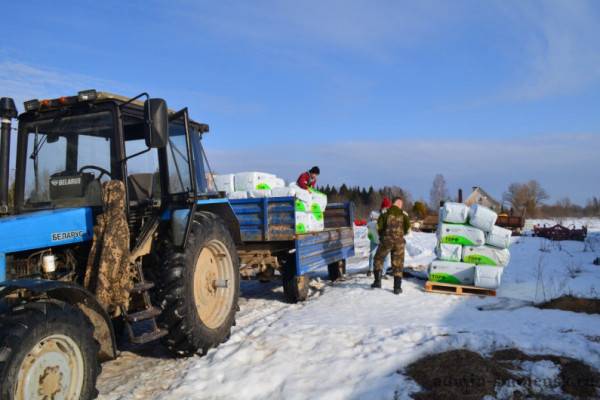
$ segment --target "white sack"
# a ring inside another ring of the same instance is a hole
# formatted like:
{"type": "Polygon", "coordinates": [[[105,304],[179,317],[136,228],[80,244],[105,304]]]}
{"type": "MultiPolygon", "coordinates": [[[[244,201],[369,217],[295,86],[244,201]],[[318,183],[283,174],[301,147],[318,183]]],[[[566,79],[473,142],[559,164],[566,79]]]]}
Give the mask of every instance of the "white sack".
{"type": "Polygon", "coordinates": [[[271,189],[272,197],[295,197],[295,191],[293,188],[287,187],[279,187],[271,189]]]}
{"type": "Polygon", "coordinates": [[[277,181],[278,178],[275,175],[261,172],[243,172],[241,173],[236,173],[234,178],[235,182],[235,187],[236,191],[270,190],[271,189],[278,186],[277,181]]]}
{"type": "Polygon", "coordinates": [[[457,262],[461,262],[462,252],[462,245],[451,244],[439,243],[436,249],[436,254],[438,259],[440,260],[457,262]]]}
{"type": "Polygon", "coordinates": [[[478,204],[473,204],[469,211],[469,224],[482,230],[485,232],[490,232],[494,226],[496,222],[498,215],[492,210],[486,207],[482,206],[478,204]]]}
{"type": "Polygon", "coordinates": [[[491,231],[486,234],[486,244],[500,248],[508,248],[510,245],[512,232],[508,229],[503,228],[498,226],[494,226],[491,231]]]}
{"type": "Polygon", "coordinates": [[[479,265],[484,265],[502,267],[508,265],[510,258],[510,252],[506,249],[502,249],[490,246],[465,246],[463,249],[463,261],[479,265]]]}
{"type": "Polygon", "coordinates": [[[322,218],[318,219],[315,215],[316,214],[311,212],[309,215],[309,232],[319,232],[324,230],[324,218],[322,218]]]}
{"type": "Polygon", "coordinates": [[[311,204],[317,204],[319,209],[324,212],[327,206],[328,202],[327,196],[323,193],[319,192],[315,190],[311,190],[310,192],[311,196],[311,204]]]}
{"type": "Polygon", "coordinates": [[[449,202],[445,202],[443,206],[440,209],[439,217],[441,221],[451,223],[466,224],[469,212],[469,207],[462,203],[449,202]]]}
{"type": "Polygon", "coordinates": [[[307,190],[301,188],[295,183],[290,183],[289,188],[293,190],[293,195],[302,201],[308,204],[312,204],[312,197],[311,193],[307,190]]]}
{"type": "Polygon", "coordinates": [[[498,267],[488,266],[475,266],[475,275],[474,284],[475,286],[490,289],[496,289],[500,286],[503,269],[498,267]]]}
{"type": "Polygon", "coordinates": [[[295,215],[295,223],[296,233],[301,234],[309,232],[310,228],[310,214],[308,213],[300,212],[296,212],[295,215]]]}
{"type": "Polygon", "coordinates": [[[230,199],[247,199],[248,197],[248,192],[244,191],[233,191],[235,192],[228,193],[227,197],[230,199]]]}
{"type": "Polygon", "coordinates": [[[286,187],[285,180],[284,180],[280,178],[276,178],[274,181],[274,185],[272,188],[272,189],[279,188],[284,188],[286,187]]]}
{"type": "Polygon", "coordinates": [[[225,174],[221,175],[214,175],[213,177],[214,181],[217,191],[223,191],[229,194],[235,192],[234,175],[232,174],[225,174]]]}
{"type": "Polygon", "coordinates": [[[433,282],[439,282],[455,284],[472,285],[474,284],[475,265],[466,263],[434,260],[429,267],[429,280],[433,282]]]}
{"type": "Polygon", "coordinates": [[[485,236],[483,231],[477,228],[467,225],[455,224],[439,223],[437,232],[439,243],[456,244],[465,246],[469,245],[482,246],[485,242],[485,236]]]}
{"type": "Polygon", "coordinates": [[[252,191],[248,191],[248,197],[251,198],[259,198],[272,197],[272,195],[271,190],[250,190],[252,191]]]}

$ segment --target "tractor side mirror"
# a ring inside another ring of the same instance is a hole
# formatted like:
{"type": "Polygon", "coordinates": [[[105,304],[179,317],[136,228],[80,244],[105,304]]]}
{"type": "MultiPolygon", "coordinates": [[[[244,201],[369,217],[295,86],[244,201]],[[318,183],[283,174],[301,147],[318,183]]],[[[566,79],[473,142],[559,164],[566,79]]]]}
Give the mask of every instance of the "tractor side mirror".
{"type": "Polygon", "coordinates": [[[46,139],[47,143],[54,143],[58,142],[60,138],[58,134],[47,134],[47,135],[46,139]]]}
{"type": "Polygon", "coordinates": [[[150,98],[144,102],[144,134],[147,147],[152,148],[163,148],[166,146],[168,138],[168,108],[165,100],[157,98],[150,98]]]}

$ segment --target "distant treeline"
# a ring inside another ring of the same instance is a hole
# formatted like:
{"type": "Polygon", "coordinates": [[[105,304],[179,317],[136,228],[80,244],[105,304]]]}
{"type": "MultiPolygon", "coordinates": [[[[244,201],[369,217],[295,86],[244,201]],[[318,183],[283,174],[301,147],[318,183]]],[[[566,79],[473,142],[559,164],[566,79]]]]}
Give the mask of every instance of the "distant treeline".
{"type": "MultiPolygon", "coordinates": [[[[319,190],[327,194],[330,202],[341,202],[352,201],[356,205],[356,218],[367,219],[371,210],[379,210],[383,197],[387,196],[391,199],[396,196],[402,196],[405,200],[404,208],[413,218],[418,218],[430,213],[436,213],[441,201],[457,201],[457,198],[449,195],[443,175],[438,174],[434,179],[430,193],[430,198],[428,202],[422,199],[415,201],[408,191],[398,186],[388,186],[378,189],[371,187],[349,186],[345,184],[338,187],[328,185],[319,187],[319,190]]],[[[568,197],[551,204],[546,203],[549,197],[547,193],[535,179],[522,183],[512,183],[503,194],[502,199],[503,210],[520,215],[524,214],[526,218],[543,217],[551,218],[576,217],[600,217],[600,197],[593,197],[584,205],[575,204],[568,197]]]]}
{"type": "Polygon", "coordinates": [[[317,189],[328,195],[328,202],[343,202],[352,201],[355,205],[355,214],[357,218],[364,219],[368,218],[369,213],[373,210],[379,210],[382,201],[385,196],[391,199],[397,196],[403,196],[405,205],[404,209],[412,213],[413,203],[411,195],[405,190],[396,186],[387,186],[380,189],[375,189],[371,186],[367,188],[358,186],[349,186],[343,184],[339,187],[327,185],[317,189]]]}
{"type": "Polygon", "coordinates": [[[587,202],[585,206],[572,203],[568,197],[551,204],[544,204],[539,207],[538,214],[542,217],[600,217],[600,198],[594,197],[587,202]]]}

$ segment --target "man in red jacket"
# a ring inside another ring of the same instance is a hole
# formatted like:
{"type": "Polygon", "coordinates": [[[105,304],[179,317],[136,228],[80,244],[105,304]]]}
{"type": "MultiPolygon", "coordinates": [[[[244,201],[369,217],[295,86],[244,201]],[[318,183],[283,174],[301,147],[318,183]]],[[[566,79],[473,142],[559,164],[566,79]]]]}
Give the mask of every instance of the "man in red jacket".
{"type": "Polygon", "coordinates": [[[313,166],[309,171],[302,173],[299,177],[297,181],[297,185],[301,188],[307,190],[310,188],[315,188],[317,179],[320,173],[320,170],[318,166],[313,166]]]}

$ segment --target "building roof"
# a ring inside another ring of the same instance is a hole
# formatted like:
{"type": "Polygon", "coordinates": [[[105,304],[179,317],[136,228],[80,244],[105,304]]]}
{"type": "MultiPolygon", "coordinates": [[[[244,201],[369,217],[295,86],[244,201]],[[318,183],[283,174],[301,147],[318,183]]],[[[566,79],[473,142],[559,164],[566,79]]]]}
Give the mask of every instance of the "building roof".
{"type": "Polygon", "coordinates": [[[478,186],[473,187],[473,192],[469,195],[465,201],[465,204],[470,205],[477,203],[479,204],[486,203],[495,207],[500,208],[502,204],[496,200],[483,189],[478,186]]]}

